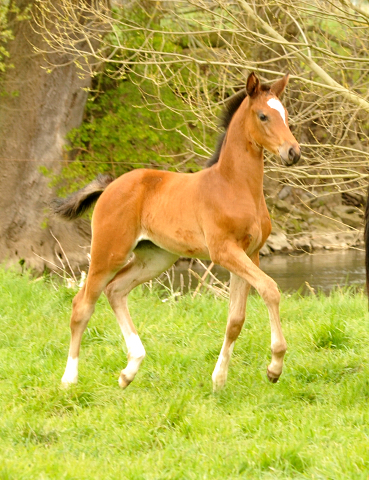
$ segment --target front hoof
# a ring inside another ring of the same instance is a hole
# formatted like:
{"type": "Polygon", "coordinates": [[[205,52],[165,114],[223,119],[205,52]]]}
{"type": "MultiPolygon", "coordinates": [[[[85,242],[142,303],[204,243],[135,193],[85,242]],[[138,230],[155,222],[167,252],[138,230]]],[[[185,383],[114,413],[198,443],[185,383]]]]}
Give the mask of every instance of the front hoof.
{"type": "Polygon", "coordinates": [[[280,376],[273,373],[267,367],[267,376],[268,380],[272,383],[277,383],[280,376]]]}
{"type": "Polygon", "coordinates": [[[222,374],[218,371],[219,372],[213,373],[212,377],[213,393],[216,393],[222,390],[226,384],[227,376],[228,375],[222,374]]]}
{"type": "Polygon", "coordinates": [[[124,372],[125,371],[122,371],[118,380],[119,386],[123,389],[125,389],[132,381],[133,380],[129,380],[124,372]]]}
{"type": "Polygon", "coordinates": [[[221,391],[224,388],[225,384],[225,383],[220,384],[215,382],[213,382],[213,393],[217,393],[221,391]]]}

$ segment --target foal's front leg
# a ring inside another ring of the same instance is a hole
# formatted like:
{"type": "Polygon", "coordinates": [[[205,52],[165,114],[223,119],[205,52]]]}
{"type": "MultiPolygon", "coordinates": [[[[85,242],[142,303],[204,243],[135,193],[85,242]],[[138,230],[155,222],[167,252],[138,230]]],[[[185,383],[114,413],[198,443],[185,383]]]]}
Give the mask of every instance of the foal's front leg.
{"type": "Polygon", "coordinates": [[[213,391],[217,391],[224,387],[226,382],[230,359],[232,354],[235,342],[241,331],[245,319],[245,315],[247,296],[250,289],[250,285],[248,282],[234,274],[231,274],[229,311],[227,322],[226,332],[222,348],[216,365],[212,375],[213,387],[213,391]]]}
{"type": "Polygon", "coordinates": [[[271,342],[272,360],[267,369],[268,379],[275,384],[282,372],[283,366],[283,361],[287,346],[282,331],[279,314],[279,310],[280,294],[276,282],[260,270],[239,246],[235,243],[230,241],[223,244],[220,249],[216,244],[217,249],[210,250],[212,261],[222,266],[242,278],[257,290],[260,295],[263,299],[268,309],[271,328],[271,342]]]}

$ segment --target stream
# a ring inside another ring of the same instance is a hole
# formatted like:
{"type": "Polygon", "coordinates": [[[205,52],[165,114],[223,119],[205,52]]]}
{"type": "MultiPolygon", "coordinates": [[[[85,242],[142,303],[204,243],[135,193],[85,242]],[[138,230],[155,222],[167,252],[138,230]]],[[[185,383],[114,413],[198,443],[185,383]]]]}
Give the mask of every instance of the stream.
{"type": "MultiPolygon", "coordinates": [[[[323,250],[310,254],[296,254],[274,255],[261,257],[261,269],[276,281],[281,291],[291,293],[299,290],[302,294],[308,293],[312,287],[315,292],[321,291],[327,294],[333,289],[339,287],[351,286],[361,288],[365,287],[365,276],[364,251],[359,249],[352,249],[348,250],[331,251],[323,250]]],[[[174,289],[178,289],[180,285],[180,278],[182,273],[182,281],[186,290],[189,281],[188,272],[188,263],[182,261],[175,269],[173,285],[174,289]]],[[[216,266],[211,271],[223,282],[229,281],[229,273],[223,268],[216,266]]],[[[190,267],[201,276],[205,271],[199,264],[194,264],[190,267]]],[[[198,281],[192,277],[191,288],[195,288],[198,281]]]]}

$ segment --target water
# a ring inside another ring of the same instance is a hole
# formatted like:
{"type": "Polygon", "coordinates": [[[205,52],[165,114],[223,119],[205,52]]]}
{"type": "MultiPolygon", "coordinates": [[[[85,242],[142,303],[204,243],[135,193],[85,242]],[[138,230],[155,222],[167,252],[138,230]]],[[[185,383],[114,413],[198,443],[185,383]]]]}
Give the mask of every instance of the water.
{"type": "Polygon", "coordinates": [[[365,275],[364,252],[360,250],[349,250],[332,252],[324,250],[313,254],[293,255],[278,255],[265,257],[261,259],[261,268],[276,281],[282,291],[292,291],[302,290],[302,293],[306,293],[308,289],[306,282],[316,291],[320,290],[327,294],[334,288],[347,286],[364,287],[365,283],[365,275]]]}
{"type": "MultiPolygon", "coordinates": [[[[321,291],[328,294],[334,288],[347,286],[363,288],[365,284],[364,250],[328,251],[324,250],[311,254],[272,255],[261,258],[261,269],[275,280],[282,292],[292,292],[299,291],[304,294],[308,293],[312,287],[315,291],[321,291]]],[[[175,269],[174,288],[178,288],[180,284],[179,279],[181,273],[183,277],[183,284],[188,287],[188,263],[183,262],[175,269]]],[[[221,267],[215,266],[211,271],[223,282],[227,282],[229,278],[229,273],[221,267]]],[[[197,264],[193,264],[192,269],[202,276],[204,269],[197,264]]],[[[191,284],[192,289],[196,287],[198,281],[193,278],[191,284]]]]}

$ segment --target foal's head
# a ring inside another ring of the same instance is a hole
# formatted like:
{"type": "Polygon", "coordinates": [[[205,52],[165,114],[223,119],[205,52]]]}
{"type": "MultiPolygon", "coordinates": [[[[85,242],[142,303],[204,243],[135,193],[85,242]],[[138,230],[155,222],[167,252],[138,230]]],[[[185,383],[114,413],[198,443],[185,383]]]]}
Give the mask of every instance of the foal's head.
{"type": "Polygon", "coordinates": [[[299,145],[289,129],[288,122],[288,115],[286,110],[279,99],[285,88],[288,82],[289,75],[288,74],[270,86],[261,85],[255,74],[251,73],[247,79],[246,88],[248,97],[247,114],[245,118],[246,127],[252,137],[252,140],[258,145],[265,148],[272,153],[279,154],[285,165],[294,165],[300,158],[301,154],[299,145]]]}

